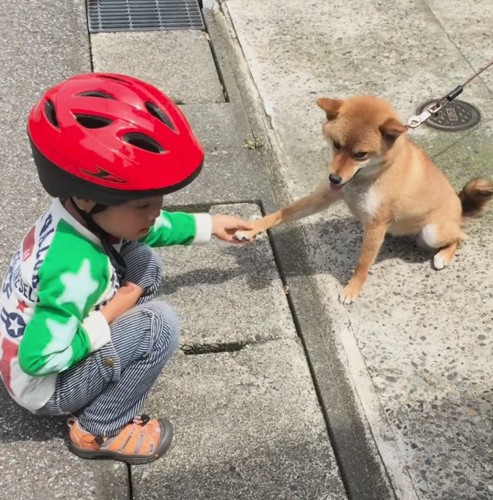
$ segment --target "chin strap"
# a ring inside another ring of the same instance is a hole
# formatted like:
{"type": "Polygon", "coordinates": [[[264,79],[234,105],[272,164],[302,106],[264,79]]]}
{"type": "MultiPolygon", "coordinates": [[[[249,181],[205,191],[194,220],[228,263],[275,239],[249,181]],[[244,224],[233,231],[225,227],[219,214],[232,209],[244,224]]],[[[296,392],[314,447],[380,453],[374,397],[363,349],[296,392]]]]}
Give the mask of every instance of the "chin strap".
{"type": "Polygon", "coordinates": [[[123,258],[110,241],[111,236],[98,225],[90,215],[96,213],[103,211],[106,207],[104,205],[98,204],[88,213],[81,209],[73,199],[72,197],[68,199],[76,211],[84,220],[88,229],[96,235],[100,240],[103,248],[121,281],[126,272],[127,268],[126,264],[123,258]]]}

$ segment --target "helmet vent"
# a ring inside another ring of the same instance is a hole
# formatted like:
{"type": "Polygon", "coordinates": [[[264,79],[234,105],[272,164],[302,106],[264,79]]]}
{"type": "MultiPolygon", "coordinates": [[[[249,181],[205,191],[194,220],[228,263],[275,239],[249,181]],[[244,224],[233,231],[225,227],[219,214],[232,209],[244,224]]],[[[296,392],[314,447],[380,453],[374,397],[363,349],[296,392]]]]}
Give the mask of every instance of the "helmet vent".
{"type": "Polygon", "coordinates": [[[93,129],[102,128],[112,123],[112,120],[100,116],[94,115],[76,115],[75,118],[79,124],[86,128],[93,129]]]}
{"type": "Polygon", "coordinates": [[[123,136],[123,140],[128,143],[141,149],[154,153],[162,153],[165,151],[163,147],[157,143],[154,139],[144,134],[138,133],[128,133],[123,136]]]}
{"type": "Polygon", "coordinates": [[[171,120],[161,109],[151,102],[147,101],[145,105],[150,114],[152,115],[163,123],[174,132],[175,128],[171,120]]]}
{"type": "Polygon", "coordinates": [[[52,125],[58,128],[59,128],[59,125],[55,110],[53,103],[49,100],[47,100],[45,104],[45,113],[48,120],[52,125]]]}
{"type": "Polygon", "coordinates": [[[110,95],[106,93],[99,91],[88,91],[78,94],[78,96],[85,97],[96,97],[114,100],[114,98],[110,95]]]}

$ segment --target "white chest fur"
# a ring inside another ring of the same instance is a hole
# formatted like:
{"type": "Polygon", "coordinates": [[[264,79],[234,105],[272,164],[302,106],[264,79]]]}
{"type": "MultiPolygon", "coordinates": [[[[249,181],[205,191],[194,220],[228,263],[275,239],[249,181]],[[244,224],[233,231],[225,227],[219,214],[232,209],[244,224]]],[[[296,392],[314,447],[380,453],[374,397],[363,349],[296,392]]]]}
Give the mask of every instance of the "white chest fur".
{"type": "Polygon", "coordinates": [[[373,218],[379,209],[380,203],[380,198],[373,185],[364,186],[357,184],[351,186],[350,183],[344,188],[343,195],[344,199],[350,210],[359,220],[367,220],[373,218]]]}

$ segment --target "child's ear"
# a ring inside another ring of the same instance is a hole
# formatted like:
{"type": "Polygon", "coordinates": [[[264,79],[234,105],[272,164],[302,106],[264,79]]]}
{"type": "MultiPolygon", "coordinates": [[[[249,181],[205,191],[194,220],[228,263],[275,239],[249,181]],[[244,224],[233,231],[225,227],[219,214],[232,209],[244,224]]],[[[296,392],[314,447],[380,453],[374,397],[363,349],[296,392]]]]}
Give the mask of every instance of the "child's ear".
{"type": "Polygon", "coordinates": [[[339,115],[339,111],[344,101],[338,99],[324,98],[319,98],[317,101],[317,105],[323,110],[325,111],[326,117],[328,121],[335,119],[339,115]]]}
{"type": "Polygon", "coordinates": [[[400,135],[406,131],[406,127],[404,125],[394,118],[388,118],[379,128],[380,132],[385,140],[387,140],[390,142],[394,142],[400,135]]]}
{"type": "Polygon", "coordinates": [[[92,200],[82,198],[74,197],[73,198],[74,201],[80,209],[88,213],[93,209],[96,204],[97,203],[92,200]]]}

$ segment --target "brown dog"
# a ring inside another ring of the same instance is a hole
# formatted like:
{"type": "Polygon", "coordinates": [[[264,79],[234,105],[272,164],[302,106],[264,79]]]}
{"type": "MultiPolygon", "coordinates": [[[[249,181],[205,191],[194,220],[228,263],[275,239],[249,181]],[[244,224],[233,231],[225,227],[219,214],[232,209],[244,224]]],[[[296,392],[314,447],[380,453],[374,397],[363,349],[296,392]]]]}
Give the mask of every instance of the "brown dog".
{"type": "Polygon", "coordinates": [[[469,218],[482,215],[493,193],[493,182],[478,178],[469,181],[458,196],[442,172],[430,159],[425,152],[407,139],[405,126],[401,123],[395,110],[386,102],[374,96],[358,96],[343,100],[320,98],[316,103],[325,111],[327,120],[323,126],[323,133],[333,147],[333,158],[329,166],[329,180],[321,184],[310,194],[289,206],[254,222],[254,229],[250,231],[237,231],[237,239],[250,239],[278,224],[296,220],[323,210],[338,200],[344,200],[352,213],[363,223],[364,232],[362,248],[352,277],[338,298],[345,304],[352,303],[358,296],[387,233],[395,235],[415,235],[428,246],[439,249],[433,259],[434,269],[442,269],[450,263],[460,242],[466,238],[460,226],[469,218]]]}

